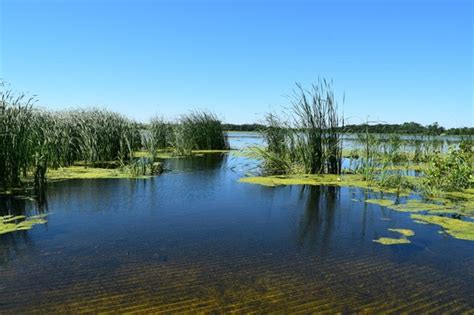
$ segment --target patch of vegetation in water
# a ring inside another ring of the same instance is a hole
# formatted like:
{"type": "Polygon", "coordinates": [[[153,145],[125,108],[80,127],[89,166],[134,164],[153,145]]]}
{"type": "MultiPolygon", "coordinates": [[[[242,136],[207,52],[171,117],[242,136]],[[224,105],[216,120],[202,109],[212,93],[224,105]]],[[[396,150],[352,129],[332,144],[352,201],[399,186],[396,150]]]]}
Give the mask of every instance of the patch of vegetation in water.
{"type": "Polygon", "coordinates": [[[44,218],[47,216],[43,214],[44,215],[38,215],[27,217],[22,215],[18,216],[8,215],[4,216],[0,216],[0,235],[17,231],[26,230],[31,229],[35,225],[40,224],[44,224],[47,222],[44,218]]]}
{"type": "Polygon", "coordinates": [[[405,191],[399,191],[395,189],[383,188],[373,186],[368,182],[363,180],[362,176],[357,174],[345,174],[341,175],[331,174],[299,174],[297,175],[282,175],[264,176],[244,177],[239,180],[239,182],[246,183],[257,184],[270,187],[284,185],[321,185],[344,186],[356,187],[370,189],[376,191],[388,193],[395,193],[406,196],[409,194],[405,191]]]}
{"type": "Polygon", "coordinates": [[[391,245],[406,244],[410,244],[411,242],[411,241],[404,237],[400,238],[394,238],[382,237],[381,238],[372,241],[383,245],[391,245]]]}
{"type": "Polygon", "coordinates": [[[365,201],[366,203],[375,204],[387,207],[390,206],[391,206],[395,203],[392,200],[388,199],[366,199],[365,201]]]}
{"type": "Polygon", "coordinates": [[[415,235],[414,231],[409,229],[405,229],[389,228],[388,231],[394,232],[403,235],[399,238],[396,238],[382,237],[378,239],[372,241],[383,245],[390,245],[405,244],[409,244],[412,242],[407,238],[415,235]]]}
{"type": "Polygon", "coordinates": [[[147,178],[150,176],[132,176],[129,172],[118,169],[96,168],[92,167],[76,166],[70,166],[57,169],[48,169],[47,174],[48,180],[78,179],[91,179],[130,178],[147,178]]]}
{"type": "Polygon", "coordinates": [[[408,200],[407,202],[402,204],[392,205],[388,208],[390,208],[394,210],[402,212],[412,212],[433,211],[441,211],[450,210],[452,209],[442,204],[438,204],[425,202],[418,200],[408,200]]]}
{"type": "Polygon", "coordinates": [[[441,226],[446,233],[453,237],[458,239],[474,241],[474,222],[464,221],[460,219],[447,217],[438,216],[430,215],[412,214],[411,217],[417,223],[421,222],[429,224],[433,224],[441,226]]]}
{"type": "Polygon", "coordinates": [[[388,230],[390,231],[399,233],[406,237],[409,237],[414,235],[415,234],[413,230],[407,229],[403,229],[389,228],[388,230]]]}

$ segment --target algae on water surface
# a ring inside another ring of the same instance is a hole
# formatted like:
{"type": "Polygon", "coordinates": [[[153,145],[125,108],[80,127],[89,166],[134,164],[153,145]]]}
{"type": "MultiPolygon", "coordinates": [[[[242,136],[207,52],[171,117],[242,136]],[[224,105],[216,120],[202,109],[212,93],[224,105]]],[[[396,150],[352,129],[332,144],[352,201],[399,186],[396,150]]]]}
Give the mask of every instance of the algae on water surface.
{"type": "Polygon", "coordinates": [[[390,231],[399,233],[403,235],[404,236],[409,237],[414,235],[415,234],[413,230],[407,229],[403,229],[389,228],[388,230],[390,231]]]}
{"type": "Polygon", "coordinates": [[[391,245],[404,244],[408,244],[412,243],[408,239],[403,237],[401,238],[394,238],[382,237],[376,240],[373,240],[373,242],[379,243],[383,245],[391,245]]]}
{"type": "Polygon", "coordinates": [[[35,225],[40,224],[44,224],[47,222],[44,218],[47,216],[43,214],[44,215],[38,215],[27,217],[22,215],[18,216],[8,215],[4,216],[0,216],[0,235],[17,231],[23,230],[27,230],[31,229],[35,225]]]}
{"type": "Polygon", "coordinates": [[[441,226],[445,232],[453,237],[458,239],[474,241],[474,222],[466,221],[461,220],[461,219],[445,217],[430,215],[412,214],[411,218],[415,220],[415,222],[423,222],[429,224],[433,224],[441,226]]]}

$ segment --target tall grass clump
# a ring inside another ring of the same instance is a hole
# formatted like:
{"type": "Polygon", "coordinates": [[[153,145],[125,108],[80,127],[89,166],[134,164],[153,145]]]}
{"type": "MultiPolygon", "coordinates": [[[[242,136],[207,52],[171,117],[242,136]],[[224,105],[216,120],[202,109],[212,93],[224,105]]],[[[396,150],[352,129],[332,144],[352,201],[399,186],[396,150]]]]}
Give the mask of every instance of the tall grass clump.
{"type": "Polygon", "coordinates": [[[136,123],[121,115],[110,111],[98,109],[91,109],[89,110],[76,110],[60,113],[60,114],[68,126],[68,132],[73,143],[74,156],[73,160],[83,160],[87,163],[97,165],[112,161],[117,161],[121,164],[125,164],[133,160],[133,152],[141,148],[141,142],[140,129],[136,123]]]}
{"type": "Polygon", "coordinates": [[[170,147],[173,142],[174,138],[174,133],[172,124],[168,122],[161,117],[155,116],[157,117],[152,118],[149,124],[149,133],[147,133],[145,138],[149,144],[147,145],[150,147],[150,151],[155,151],[161,149],[166,149],[170,147]]]}
{"type": "Polygon", "coordinates": [[[0,184],[5,188],[20,186],[20,178],[22,174],[25,175],[32,164],[33,155],[37,145],[31,141],[33,115],[34,117],[33,108],[34,98],[29,98],[24,94],[16,95],[10,90],[6,90],[4,83],[0,84],[1,91],[0,108],[0,184]]]}
{"type": "Polygon", "coordinates": [[[52,112],[38,109],[34,105],[35,99],[24,94],[15,94],[2,83],[0,93],[0,185],[5,189],[22,186],[22,178],[32,177],[36,188],[42,188],[45,182],[47,169],[69,166],[78,161],[82,161],[89,165],[100,166],[115,163],[119,166],[128,164],[133,161],[133,152],[141,147],[139,126],[133,121],[117,113],[99,109],[52,112]]]}
{"type": "Polygon", "coordinates": [[[254,148],[254,152],[263,160],[265,171],[269,173],[280,174],[296,173],[319,174],[337,174],[341,173],[342,155],[341,127],[344,119],[339,115],[338,106],[332,88],[332,82],[321,80],[309,90],[304,89],[301,85],[297,84],[297,89],[291,106],[288,110],[287,119],[279,118],[274,114],[268,114],[266,118],[267,127],[263,132],[267,145],[266,149],[254,148]]]}
{"type": "Polygon", "coordinates": [[[437,191],[460,191],[464,189],[474,187],[473,153],[471,149],[467,150],[450,147],[446,156],[442,156],[439,152],[431,156],[425,171],[424,184],[425,191],[429,194],[436,194],[437,191]]]}
{"type": "Polygon", "coordinates": [[[178,155],[187,155],[191,154],[192,150],[223,150],[228,149],[228,143],[227,138],[224,132],[222,123],[215,114],[205,111],[194,111],[186,115],[180,117],[177,124],[174,127],[174,134],[172,144],[178,155]]]}

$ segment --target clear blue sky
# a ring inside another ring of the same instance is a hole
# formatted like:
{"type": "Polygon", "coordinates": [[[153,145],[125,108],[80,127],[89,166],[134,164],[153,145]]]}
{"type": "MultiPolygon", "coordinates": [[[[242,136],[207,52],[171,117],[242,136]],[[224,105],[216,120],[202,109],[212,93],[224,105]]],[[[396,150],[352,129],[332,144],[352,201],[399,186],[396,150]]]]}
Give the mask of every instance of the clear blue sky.
{"type": "Polygon", "coordinates": [[[55,109],[82,106],[101,106],[121,112],[141,121],[157,113],[170,118],[194,108],[210,108],[228,123],[260,122],[264,112],[286,104],[296,81],[308,85],[319,77],[333,78],[337,95],[346,94],[345,115],[351,117],[351,122],[357,123],[366,118],[392,123],[415,121],[427,124],[436,121],[448,127],[473,125],[473,1],[448,0],[364,1],[249,1],[150,1],[46,1],[1,0],[1,37],[0,76],[16,90],[37,94],[40,105],[55,109]]]}

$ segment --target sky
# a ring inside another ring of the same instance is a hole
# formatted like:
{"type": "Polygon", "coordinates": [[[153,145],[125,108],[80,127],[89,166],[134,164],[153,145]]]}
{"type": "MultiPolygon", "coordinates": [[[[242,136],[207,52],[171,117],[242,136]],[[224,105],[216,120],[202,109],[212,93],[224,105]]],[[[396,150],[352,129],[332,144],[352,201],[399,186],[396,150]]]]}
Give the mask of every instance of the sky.
{"type": "Polygon", "coordinates": [[[473,21],[474,1],[466,0],[369,0],[361,1],[245,0],[169,1],[121,0],[56,0],[0,0],[0,77],[14,90],[37,95],[38,105],[52,109],[83,107],[105,107],[143,122],[156,114],[171,119],[195,109],[209,109],[228,123],[261,123],[266,112],[277,111],[290,104],[290,97],[297,82],[308,87],[320,78],[332,79],[335,94],[349,123],[360,123],[367,120],[388,123],[414,121],[424,124],[437,122],[446,127],[473,126],[473,21]]]}

